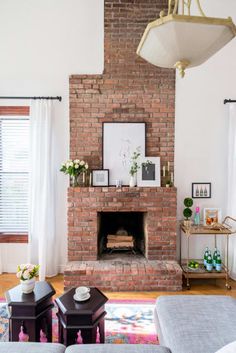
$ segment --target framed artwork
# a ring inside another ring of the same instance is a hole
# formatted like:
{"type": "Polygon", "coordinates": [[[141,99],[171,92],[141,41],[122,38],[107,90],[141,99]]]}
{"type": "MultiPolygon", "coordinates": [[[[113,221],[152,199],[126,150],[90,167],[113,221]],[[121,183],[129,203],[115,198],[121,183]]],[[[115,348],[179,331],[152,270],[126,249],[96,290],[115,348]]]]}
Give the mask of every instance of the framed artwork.
{"type": "Polygon", "coordinates": [[[194,182],[193,184],[192,182],[192,198],[211,198],[211,183],[194,182]]]}
{"type": "Polygon", "coordinates": [[[204,221],[204,225],[208,225],[209,226],[214,224],[215,223],[220,223],[221,221],[221,209],[219,208],[204,208],[203,213],[204,221]]]}
{"type": "Polygon", "coordinates": [[[108,186],[109,184],[109,170],[107,169],[103,169],[105,170],[92,170],[92,186],[108,186]]]}
{"type": "Polygon", "coordinates": [[[160,176],[160,157],[142,157],[140,160],[140,168],[137,173],[137,185],[140,186],[156,187],[160,187],[161,183],[160,176]]]}
{"type": "Polygon", "coordinates": [[[104,122],[103,125],[103,169],[109,169],[109,185],[116,185],[116,181],[119,180],[121,181],[122,185],[129,185],[129,181],[130,177],[129,172],[131,164],[131,157],[134,152],[139,152],[141,157],[145,157],[145,146],[146,124],[143,122],[127,122],[104,122]]]}

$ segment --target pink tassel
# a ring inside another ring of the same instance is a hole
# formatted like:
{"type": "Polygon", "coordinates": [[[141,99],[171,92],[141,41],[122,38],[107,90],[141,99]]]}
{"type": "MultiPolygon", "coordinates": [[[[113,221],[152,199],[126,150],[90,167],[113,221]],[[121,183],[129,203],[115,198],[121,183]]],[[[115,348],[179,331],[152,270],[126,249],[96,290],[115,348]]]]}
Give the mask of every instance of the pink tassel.
{"type": "Polygon", "coordinates": [[[18,338],[19,336],[19,342],[28,342],[29,340],[29,334],[28,336],[25,332],[24,334],[24,328],[22,325],[20,328],[20,332],[18,338]]]}
{"type": "Polygon", "coordinates": [[[40,342],[43,343],[47,343],[48,341],[46,335],[41,328],[40,333],[40,342]]]}
{"type": "Polygon", "coordinates": [[[77,344],[82,344],[83,342],[81,335],[81,331],[78,331],[77,334],[77,341],[76,339],[77,344]]]}

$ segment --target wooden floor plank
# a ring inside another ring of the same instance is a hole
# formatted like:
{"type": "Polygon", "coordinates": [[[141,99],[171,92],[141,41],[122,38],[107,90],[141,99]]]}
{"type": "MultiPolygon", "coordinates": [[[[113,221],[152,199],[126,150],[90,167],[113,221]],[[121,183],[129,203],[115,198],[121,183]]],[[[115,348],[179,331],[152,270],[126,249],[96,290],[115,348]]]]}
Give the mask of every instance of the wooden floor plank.
{"type": "MultiPolygon", "coordinates": [[[[202,294],[209,295],[228,295],[232,296],[236,298],[236,282],[231,280],[232,288],[233,289],[229,290],[225,289],[225,284],[224,280],[219,279],[215,280],[191,280],[191,289],[189,290],[184,289],[179,292],[128,292],[113,292],[105,293],[109,299],[156,299],[158,296],[163,295],[189,294],[196,295],[202,294]]],[[[4,299],[4,293],[11,288],[19,284],[19,281],[15,274],[3,273],[5,274],[0,275],[0,297],[4,299]]],[[[56,291],[56,295],[58,296],[62,294],[64,290],[63,285],[63,275],[59,275],[54,277],[46,279],[53,285],[56,291]]]]}

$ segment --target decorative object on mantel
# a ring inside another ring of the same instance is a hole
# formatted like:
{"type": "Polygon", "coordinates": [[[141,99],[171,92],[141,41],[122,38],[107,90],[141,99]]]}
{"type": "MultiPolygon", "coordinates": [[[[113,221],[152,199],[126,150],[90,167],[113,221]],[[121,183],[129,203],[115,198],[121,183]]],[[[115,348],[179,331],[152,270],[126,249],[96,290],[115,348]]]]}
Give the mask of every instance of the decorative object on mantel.
{"type": "Polygon", "coordinates": [[[109,170],[107,169],[105,170],[92,170],[92,186],[108,186],[109,184],[109,170]]]}
{"type": "Polygon", "coordinates": [[[103,169],[109,169],[109,185],[116,185],[116,180],[120,180],[124,186],[129,184],[129,174],[131,162],[131,157],[135,151],[139,148],[140,157],[145,157],[145,144],[146,124],[143,122],[104,122],[103,125],[103,169]]]}
{"type": "Polygon", "coordinates": [[[144,158],[140,158],[140,164],[141,168],[138,170],[137,177],[137,184],[138,186],[155,187],[159,187],[161,186],[160,181],[160,157],[148,157],[144,158]]]}
{"type": "Polygon", "coordinates": [[[182,5],[180,7],[180,0],[168,0],[168,11],[167,15],[164,10],[160,12],[160,18],[148,24],[137,50],[137,54],[150,63],[156,66],[167,68],[176,68],[179,70],[181,77],[184,77],[186,68],[194,67],[202,64],[234,38],[236,34],[236,28],[230,16],[227,19],[206,17],[200,5],[200,0],[196,0],[196,5],[201,16],[192,16],[190,13],[192,0],[181,1],[182,5]]]}
{"type": "Polygon", "coordinates": [[[183,214],[185,218],[184,222],[183,222],[185,227],[190,227],[192,222],[191,221],[190,219],[192,215],[192,211],[190,207],[194,206],[193,205],[193,200],[190,198],[188,197],[184,199],[184,206],[187,207],[183,210],[183,214]]]}
{"type": "Polygon", "coordinates": [[[35,286],[35,282],[37,275],[38,277],[39,265],[29,264],[20,264],[22,265],[18,265],[17,270],[16,276],[20,279],[22,292],[25,294],[27,294],[33,292],[35,286]]]}
{"type": "Polygon", "coordinates": [[[167,165],[168,166],[164,165],[163,164],[162,171],[162,185],[168,187],[172,187],[174,184],[174,176],[173,172],[170,171],[170,163],[168,160],[167,165]]]}
{"type": "Polygon", "coordinates": [[[139,148],[138,146],[137,151],[134,151],[132,156],[131,157],[131,164],[129,173],[130,175],[130,179],[129,186],[131,187],[135,187],[137,183],[137,172],[140,167],[139,163],[138,165],[138,160],[140,156],[139,148]]]}
{"type": "Polygon", "coordinates": [[[119,180],[119,179],[115,181],[115,184],[116,188],[121,188],[122,186],[122,180],[119,180]]]}
{"type": "Polygon", "coordinates": [[[192,198],[211,198],[211,183],[195,182],[193,183],[192,184],[192,198]]]}
{"type": "Polygon", "coordinates": [[[69,160],[62,164],[60,171],[70,176],[71,186],[74,187],[79,186],[79,178],[82,174],[82,186],[85,186],[86,182],[86,176],[88,169],[88,163],[87,163],[83,160],[76,159],[74,160],[69,160]]]}

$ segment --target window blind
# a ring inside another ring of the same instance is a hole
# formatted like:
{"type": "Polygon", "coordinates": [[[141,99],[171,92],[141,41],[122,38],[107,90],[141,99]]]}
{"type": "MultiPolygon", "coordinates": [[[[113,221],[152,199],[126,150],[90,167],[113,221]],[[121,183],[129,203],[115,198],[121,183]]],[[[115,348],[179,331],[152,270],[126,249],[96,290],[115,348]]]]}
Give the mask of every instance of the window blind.
{"type": "Polygon", "coordinates": [[[0,116],[0,233],[24,233],[28,232],[28,182],[29,160],[29,117],[19,116],[0,116]]]}

